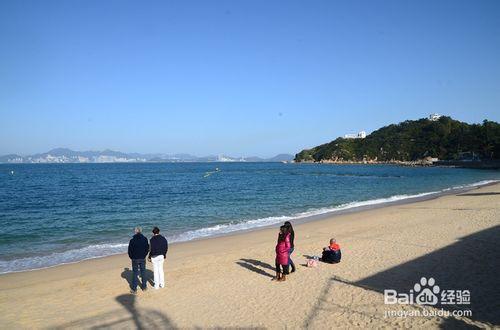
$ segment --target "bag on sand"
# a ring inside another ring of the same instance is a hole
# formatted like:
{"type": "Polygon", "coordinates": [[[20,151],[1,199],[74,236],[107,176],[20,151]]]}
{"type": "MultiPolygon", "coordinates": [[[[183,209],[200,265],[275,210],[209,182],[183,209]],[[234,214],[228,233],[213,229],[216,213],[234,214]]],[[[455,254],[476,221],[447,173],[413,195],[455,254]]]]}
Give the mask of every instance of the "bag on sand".
{"type": "Polygon", "coordinates": [[[315,259],[309,259],[307,262],[307,267],[310,268],[317,268],[318,266],[318,261],[315,259]]]}

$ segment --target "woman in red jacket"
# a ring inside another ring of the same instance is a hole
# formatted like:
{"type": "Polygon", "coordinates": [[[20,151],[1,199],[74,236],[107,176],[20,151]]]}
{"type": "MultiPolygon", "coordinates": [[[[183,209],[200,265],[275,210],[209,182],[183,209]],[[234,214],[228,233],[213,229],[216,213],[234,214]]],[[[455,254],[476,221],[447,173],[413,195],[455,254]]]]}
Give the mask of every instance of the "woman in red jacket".
{"type": "Polygon", "coordinates": [[[289,255],[290,245],[290,234],[285,226],[281,226],[276,247],[276,276],[275,280],[280,281],[285,281],[288,274],[289,255]]]}

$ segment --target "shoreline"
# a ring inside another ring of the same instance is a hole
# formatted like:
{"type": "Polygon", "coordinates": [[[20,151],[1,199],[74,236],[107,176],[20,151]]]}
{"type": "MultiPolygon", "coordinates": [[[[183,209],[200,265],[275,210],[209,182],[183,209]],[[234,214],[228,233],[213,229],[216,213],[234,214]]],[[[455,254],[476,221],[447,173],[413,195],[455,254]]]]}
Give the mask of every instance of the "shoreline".
{"type": "MultiPolygon", "coordinates": [[[[274,218],[281,218],[280,221],[262,225],[241,229],[204,236],[197,237],[190,239],[177,241],[169,239],[169,245],[175,245],[183,243],[194,242],[217,238],[243,234],[277,227],[277,226],[285,221],[293,221],[295,225],[317,221],[349,214],[372,210],[381,209],[395,205],[402,205],[416,203],[439,198],[445,196],[477,189],[484,187],[499,184],[500,180],[486,180],[458,186],[446,188],[439,191],[433,191],[420,193],[412,195],[396,195],[385,198],[381,198],[357,202],[351,202],[346,204],[342,204],[332,208],[325,208],[326,212],[321,212],[322,208],[312,211],[307,211],[288,216],[277,216],[274,218]],[[322,213],[308,215],[308,213],[315,211],[322,213]],[[389,200],[394,197],[403,197],[402,199],[389,200]]],[[[87,261],[112,257],[127,254],[124,252],[119,252],[101,256],[91,257],[37,268],[16,270],[0,273],[0,277],[4,275],[16,273],[29,272],[54,268],[62,266],[76,264],[87,261]]],[[[122,244],[127,245],[127,241],[122,243],[112,243],[117,245],[122,244]]],[[[196,230],[202,230],[212,227],[204,227],[196,230]]],[[[242,226],[248,222],[241,222],[242,226]]],[[[67,251],[58,253],[66,253],[67,251]]]]}
{"type": "MultiPolygon", "coordinates": [[[[166,289],[157,290],[149,289],[134,296],[127,293],[131,276],[129,256],[122,254],[37,270],[4,274],[0,276],[0,325],[4,328],[159,328],[255,327],[260,328],[306,328],[399,327],[438,328],[446,325],[487,327],[500,324],[500,317],[495,309],[496,275],[498,267],[500,216],[500,183],[421,201],[393,205],[328,217],[314,221],[294,224],[296,235],[296,250],[292,256],[298,270],[283,283],[276,283],[270,280],[273,275],[276,228],[264,228],[224,236],[171,244],[165,265],[166,289]],[[383,289],[392,288],[406,293],[421,276],[434,277],[442,289],[468,289],[471,293],[470,317],[441,316],[394,318],[383,316],[394,310],[412,312],[421,311],[436,312],[441,308],[451,312],[450,306],[385,305],[383,289]],[[320,264],[316,270],[304,267],[307,258],[318,254],[332,236],[337,238],[343,251],[343,261],[337,265],[320,264]]],[[[151,276],[151,264],[147,262],[148,276],[151,276]]]]}
{"type": "Polygon", "coordinates": [[[459,168],[481,170],[496,170],[500,169],[500,160],[470,161],[460,161],[446,160],[428,161],[424,159],[411,161],[372,161],[374,160],[366,161],[333,161],[329,160],[313,161],[298,161],[286,162],[290,164],[315,164],[338,165],[368,165],[372,166],[383,165],[403,167],[420,167],[443,168],[459,168]]]}

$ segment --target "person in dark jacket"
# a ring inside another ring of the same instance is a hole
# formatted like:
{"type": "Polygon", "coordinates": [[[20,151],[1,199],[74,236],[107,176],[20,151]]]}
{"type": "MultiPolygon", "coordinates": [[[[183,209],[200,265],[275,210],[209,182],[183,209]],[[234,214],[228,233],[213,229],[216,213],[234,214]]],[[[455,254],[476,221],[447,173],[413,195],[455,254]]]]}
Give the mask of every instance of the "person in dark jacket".
{"type": "Polygon", "coordinates": [[[292,224],[288,221],[287,220],[284,224],[284,226],[286,226],[288,231],[290,234],[290,241],[289,260],[289,264],[287,265],[291,266],[291,273],[294,273],[296,270],[295,264],[291,258],[291,254],[293,253],[294,249],[294,240],[295,236],[294,231],[292,224]]]}
{"type": "Polygon", "coordinates": [[[128,250],[128,255],[132,262],[133,276],[131,287],[131,293],[133,294],[137,293],[138,277],[139,270],[141,275],[142,284],[141,286],[142,290],[146,290],[147,286],[145,276],[146,264],[145,259],[148,253],[149,249],[149,244],[147,239],[142,233],[141,227],[135,227],[135,234],[129,243],[128,250]]]}
{"type": "Polygon", "coordinates": [[[330,244],[329,246],[324,248],[323,251],[321,261],[328,263],[339,263],[341,260],[341,251],[340,246],[333,237],[331,240],[330,238],[330,244]]]}
{"type": "Polygon", "coordinates": [[[154,288],[157,289],[165,287],[164,276],[163,265],[168,249],[168,242],[164,236],[160,235],[160,229],[157,227],[153,227],[153,236],[150,240],[150,245],[151,247],[149,255],[149,261],[153,262],[154,274],[154,288]]]}

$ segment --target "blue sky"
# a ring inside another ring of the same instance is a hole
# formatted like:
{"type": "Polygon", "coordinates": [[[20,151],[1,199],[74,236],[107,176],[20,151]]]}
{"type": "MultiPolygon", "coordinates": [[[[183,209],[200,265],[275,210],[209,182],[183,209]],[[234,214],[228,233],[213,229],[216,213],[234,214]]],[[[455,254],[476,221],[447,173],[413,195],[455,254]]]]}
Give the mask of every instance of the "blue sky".
{"type": "Polygon", "coordinates": [[[185,152],[197,155],[218,154],[271,156],[280,152],[292,153],[333,139],[338,136],[363,129],[369,132],[386,124],[424,117],[435,111],[468,122],[479,122],[485,119],[500,121],[500,1],[253,1],[76,1],[0,1],[0,154],[42,152],[55,147],[67,147],[77,150],[101,150],[107,148],[128,152],[185,152]]]}

